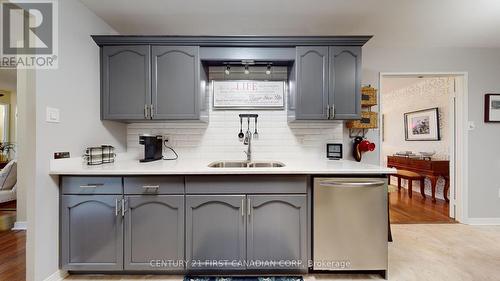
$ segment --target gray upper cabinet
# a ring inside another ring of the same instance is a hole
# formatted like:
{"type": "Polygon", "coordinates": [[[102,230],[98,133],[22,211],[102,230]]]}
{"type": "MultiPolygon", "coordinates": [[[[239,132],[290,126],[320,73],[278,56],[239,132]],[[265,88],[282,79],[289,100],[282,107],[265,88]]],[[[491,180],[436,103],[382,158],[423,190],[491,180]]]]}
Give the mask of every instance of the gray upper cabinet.
{"type": "Polygon", "coordinates": [[[361,79],[361,47],[336,46],[329,48],[329,57],[330,61],[329,65],[330,69],[329,74],[330,74],[329,99],[334,106],[333,113],[333,119],[343,120],[350,119],[359,119],[361,112],[361,93],[360,89],[361,79]]]}
{"type": "Polygon", "coordinates": [[[297,70],[296,91],[297,95],[296,102],[296,118],[303,120],[310,120],[327,119],[328,91],[328,73],[329,69],[328,64],[328,47],[299,47],[296,48],[296,64],[297,70]]]}
{"type": "Polygon", "coordinates": [[[291,91],[294,93],[296,102],[295,115],[295,120],[336,120],[359,119],[361,110],[360,92],[361,78],[361,46],[324,46],[320,47],[314,46],[306,46],[304,47],[297,47],[296,51],[297,55],[296,62],[296,78],[295,76],[296,89],[291,91]]]}
{"type": "Polygon", "coordinates": [[[178,261],[184,260],[184,195],[139,195],[139,196],[127,196],[125,202],[126,209],[124,227],[124,270],[146,270],[163,271],[168,270],[183,271],[184,265],[178,261]],[[165,261],[165,263],[159,265],[155,263],[151,264],[151,261],[165,261]]]}
{"type": "Polygon", "coordinates": [[[244,207],[245,195],[186,195],[186,257],[188,261],[196,261],[193,263],[188,263],[188,270],[203,270],[212,269],[221,270],[244,269],[245,251],[246,242],[245,239],[245,229],[246,217],[244,207]],[[224,261],[241,261],[241,264],[234,264],[230,263],[224,264],[212,264],[206,261],[224,261]]]}
{"type": "Polygon", "coordinates": [[[153,105],[151,113],[153,119],[161,119],[168,120],[181,119],[199,119],[199,106],[200,101],[199,94],[200,69],[199,52],[199,47],[195,46],[152,46],[152,95],[153,105]]]}
{"type": "Polygon", "coordinates": [[[307,270],[307,220],[306,195],[248,195],[248,203],[249,207],[247,229],[247,259],[249,262],[249,268],[256,269],[268,269],[307,270]],[[268,266],[260,264],[259,267],[252,266],[253,261],[269,261],[268,266]],[[279,261],[295,261],[295,263],[279,264],[279,261]]]}
{"type": "Polygon", "coordinates": [[[132,46],[105,46],[102,48],[101,67],[101,118],[104,120],[134,120],[145,119],[145,106],[151,103],[151,63],[150,46],[144,45],[134,45],[132,46]]]}
{"type": "Polygon", "coordinates": [[[123,242],[122,236],[123,232],[122,218],[119,212],[119,203],[121,199],[121,195],[63,195],[61,205],[61,247],[62,255],[61,259],[62,269],[67,270],[106,271],[123,270],[123,256],[122,252],[123,242]]]}

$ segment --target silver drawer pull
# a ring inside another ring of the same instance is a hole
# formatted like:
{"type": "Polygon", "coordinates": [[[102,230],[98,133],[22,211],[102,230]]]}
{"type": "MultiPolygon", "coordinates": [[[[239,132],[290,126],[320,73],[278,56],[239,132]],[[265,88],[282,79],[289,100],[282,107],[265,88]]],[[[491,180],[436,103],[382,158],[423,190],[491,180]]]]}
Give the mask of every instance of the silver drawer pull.
{"type": "Polygon", "coordinates": [[[116,197],[115,202],[115,216],[118,216],[119,212],[118,200],[116,197]]]}
{"type": "Polygon", "coordinates": [[[145,185],[141,187],[144,189],[159,189],[160,187],[160,185],[145,185]]]}
{"type": "Polygon", "coordinates": [[[243,217],[245,216],[244,212],[245,214],[244,203],[245,199],[243,198],[241,201],[241,216],[243,217]]]}
{"type": "Polygon", "coordinates": [[[321,187],[322,186],[333,187],[374,187],[384,185],[385,183],[384,181],[364,182],[343,182],[329,181],[327,182],[320,182],[321,187]]]}
{"type": "Polygon", "coordinates": [[[96,188],[100,186],[101,186],[105,185],[101,183],[97,183],[95,184],[90,184],[80,185],[80,188],[96,188]]]}
{"type": "Polygon", "coordinates": [[[126,208],[125,210],[126,199],[121,199],[121,214],[123,218],[125,216],[126,208]]]}
{"type": "Polygon", "coordinates": [[[251,216],[251,200],[249,197],[247,200],[247,215],[250,216],[251,216]]]}

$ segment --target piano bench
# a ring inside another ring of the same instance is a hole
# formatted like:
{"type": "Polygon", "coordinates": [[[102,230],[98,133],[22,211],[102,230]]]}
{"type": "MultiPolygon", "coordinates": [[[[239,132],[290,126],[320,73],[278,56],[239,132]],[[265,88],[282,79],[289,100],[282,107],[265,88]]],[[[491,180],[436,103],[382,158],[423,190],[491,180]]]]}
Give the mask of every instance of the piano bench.
{"type": "Polygon", "coordinates": [[[425,177],[417,173],[411,171],[405,170],[401,170],[397,169],[397,174],[388,175],[388,179],[390,184],[391,175],[397,178],[398,185],[398,192],[401,188],[401,179],[404,179],[408,181],[408,193],[410,198],[412,198],[412,185],[413,181],[419,181],[420,183],[420,192],[423,198],[425,199],[426,197],[424,192],[425,188],[425,177]]]}

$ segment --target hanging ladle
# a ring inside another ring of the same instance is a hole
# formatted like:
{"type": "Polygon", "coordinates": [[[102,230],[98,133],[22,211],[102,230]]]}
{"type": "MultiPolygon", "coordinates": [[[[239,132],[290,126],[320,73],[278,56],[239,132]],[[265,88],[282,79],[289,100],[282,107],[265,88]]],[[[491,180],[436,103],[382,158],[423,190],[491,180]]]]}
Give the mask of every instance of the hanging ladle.
{"type": "Polygon", "coordinates": [[[242,129],[242,117],[240,117],[240,131],[238,135],[240,141],[242,141],[244,137],[244,135],[242,129]]]}

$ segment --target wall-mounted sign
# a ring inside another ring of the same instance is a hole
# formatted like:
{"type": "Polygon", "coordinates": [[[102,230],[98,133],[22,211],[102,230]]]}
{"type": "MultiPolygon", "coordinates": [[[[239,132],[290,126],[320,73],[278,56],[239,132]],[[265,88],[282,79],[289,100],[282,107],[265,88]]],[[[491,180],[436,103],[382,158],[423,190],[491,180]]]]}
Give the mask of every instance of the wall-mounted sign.
{"type": "Polygon", "coordinates": [[[213,104],[214,108],[248,108],[284,108],[285,86],[283,81],[255,81],[247,80],[243,81],[239,80],[237,81],[213,81],[213,104]]]}

